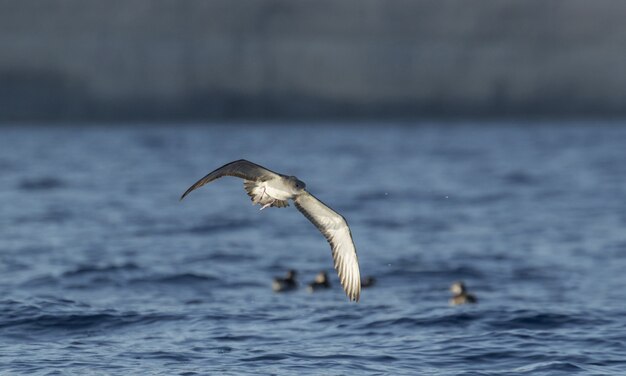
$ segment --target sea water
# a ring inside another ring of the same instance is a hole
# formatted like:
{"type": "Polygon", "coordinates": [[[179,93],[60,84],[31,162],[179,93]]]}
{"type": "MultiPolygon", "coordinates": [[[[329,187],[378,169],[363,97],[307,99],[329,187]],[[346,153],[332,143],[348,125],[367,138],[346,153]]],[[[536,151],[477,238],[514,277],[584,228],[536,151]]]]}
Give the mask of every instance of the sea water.
{"type": "Polygon", "coordinates": [[[626,374],[626,127],[602,123],[489,123],[449,124],[263,124],[100,126],[8,126],[0,129],[0,375],[206,375],[274,374],[347,375],[511,375],[626,374]],[[223,164],[242,158],[305,181],[310,192],[343,215],[351,226],[363,276],[374,276],[377,284],[362,291],[360,303],[350,303],[340,287],[326,240],[293,206],[259,211],[245,194],[240,178],[223,178],[199,189],[180,202],[178,197],[199,178],[223,164]],[[461,279],[478,299],[477,305],[449,306],[450,284],[461,279]],[[298,270],[300,288],[292,293],[273,293],[270,282],[290,269],[298,270]],[[304,288],[320,270],[330,273],[332,289],[311,294],[304,288]]]}

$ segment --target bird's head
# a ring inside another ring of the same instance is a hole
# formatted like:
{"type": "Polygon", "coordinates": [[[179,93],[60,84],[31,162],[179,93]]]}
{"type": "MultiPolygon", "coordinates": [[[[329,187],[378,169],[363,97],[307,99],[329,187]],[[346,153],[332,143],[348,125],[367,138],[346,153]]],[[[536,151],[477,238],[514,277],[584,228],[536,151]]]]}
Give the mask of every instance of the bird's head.
{"type": "Polygon", "coordinates": [[[459,281],[457,281],[451,285],[450,290],[453,294],[458,295],[462,294],[466,292],[466,288],[463,282],[459,281]]]}
{"type": "Polygon", "coordinates": [[[327,274],[324,270],[316,275],[315,280],[316,283],[322,284],[326,283],[328,279],[327,274]]]}
{"type": "Polygon", "coordinates": [[[291,185],[292,190],[295,194],[299,193],[306,188],[306,184],[294,176],[291,176],[288,178],[291,185]]]}

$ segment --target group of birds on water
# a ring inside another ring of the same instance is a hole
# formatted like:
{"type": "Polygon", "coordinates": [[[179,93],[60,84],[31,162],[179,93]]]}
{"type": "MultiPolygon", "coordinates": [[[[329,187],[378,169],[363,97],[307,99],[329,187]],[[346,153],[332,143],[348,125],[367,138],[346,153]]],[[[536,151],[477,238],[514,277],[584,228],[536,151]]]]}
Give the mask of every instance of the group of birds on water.
{"type": "MultiPolygon", "coordinates": [[[[452,297],[449,302],[452,305],[472,304],[477,303],[477,299],[473,294],[469,293],[463,281],[456,281],[449,287],[452,293],[452,297]]],[[[287,272],[285,277],[274,277],[272,283],[272,290],[277,293],[294,291],[299,288],[299,284],[297,280],[297,271],[292,269],[287,272]]],[[[314,280],[307,284],[307,291],[311,293],[332,288],[326,271],[321,271],[316,275],[314,280]]],[[[373,276],[368,276],[361,281],[361,288],[368,288],[375,285],[376,280],[373,276]]]]}
{"type": "MultiPolygon", "coordinates": [[[[274,277],[272,284],[273,291],[278,292],[287,292],[296,290],[299,286],[297,279],[297,272],[292,269],[287,272],[285,277],[274,277]]],[[[307,284],[307,290],[312,293],[316,291],[332,288],[327,274],[325,271],[321,271],[316,275],[314,280],[307,284]]],[[[373,286],[376,282],[374,277],[368,276],[361,281],[361,288],[367,288],[373,286]]]]}
{"type": "MultiPolygon", "coordinates": [[[[181,200],[192,191],[217,179],[227,176],[237,177],[244,180],[244,189],[250,197],[254,205],[261,205],[261,210],[271,207],[283,208],[289,206],[289,199],[293,202],[295,206],[322,234],[330,245],[335,268],[338,274],[340,282],[346,294],[351,301],[359,301],[361,289],[372,286],[376,280],[372,277],[361,279],[360,271],[356,249],[349,226],[345,218],[311,194],[306,189],[306,184],[294,176],[283,175],[246,160],[242,159],[227,164],[209,173],[195,183],[181,196],[181,200]]],[[[450,287],[454,297],[449,302],[454,305],[469,303],[476,303],[476,298],[467,292],[465,285],[461,282],[456,282],[450,287]]],[[[285,278],[275,278],[273,282],[274,291],[287,291],[297,289],[296,271],[290,270],[285,278]]],[[[313,282],[309,283],[307,287],[309,291],[331,288],[326,272],[320,272],[313,282]]]]}

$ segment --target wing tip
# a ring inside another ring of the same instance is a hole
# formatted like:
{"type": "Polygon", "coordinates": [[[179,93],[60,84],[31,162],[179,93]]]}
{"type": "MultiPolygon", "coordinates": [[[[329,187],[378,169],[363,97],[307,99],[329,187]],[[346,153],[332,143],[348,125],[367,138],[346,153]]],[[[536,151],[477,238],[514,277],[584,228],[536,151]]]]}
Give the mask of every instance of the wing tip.
{"type": "Polygon", "coordinates": [[[183,193],[179,199],[179,201],[182,201],[189,193],[195,189],[195,185],[191,187],[188,190],[183,193]]]}
{"type": "Polygon", "coordinates": [[[353,291],[349,296],[350,301],[352,302],[358,303],[360,299],[360,291],[353,291]]]}

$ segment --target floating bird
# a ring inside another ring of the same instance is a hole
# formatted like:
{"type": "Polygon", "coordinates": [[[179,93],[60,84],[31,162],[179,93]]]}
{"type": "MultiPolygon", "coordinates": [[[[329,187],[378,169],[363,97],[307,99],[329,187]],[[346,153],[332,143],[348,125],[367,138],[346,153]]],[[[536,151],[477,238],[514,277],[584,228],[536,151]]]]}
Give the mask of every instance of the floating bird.
{"type": "Polygon", "coordinates": [[[285,207],[289,205],[289,199],[293,201],[297,209],[318,228],[330,244],[334,261],[334,266],[337,271],[341,283],[349,299],[355,301],[359,300],[361,287],[360,272],[356,250],[348,224],[343,217],[305,190],[306,184],[293,176],[288,176],[280,174],[243,159],[227,164],[208,174],[193,185],[182,195],[181,200],[192,191],[212,181],[225,176],[232,176],[244,179],[244,188],[254,204],[262,205],[261,210],[270,207],[285,207]]]}
{"type": "Polygon", "coordinates": [[[297,272],[294,270],[289,270],[285,278],[275,277],[273,280],[272,287],[273,291],[278,292],[282,292],[295,290],[297,287],[297,283],[296,278],[297,272]]]}
{"type": "Polygon", "coordinates": [[[373,286],[376,284],[376,280],[375,278],[371,276],[368,276],[364,278],[361,283],[362,288],[368,288],[373,286]]]}
{"type": "Polygon", "coordinates": [[[313,292],[317,290],[326,289],[330,288],[330,283],[328,279],[327,273],[325,271],[321,271],[321,272],[317,274],[313,282],[309,283],[308,286],[308,290],[309,292],[313,292]]]}
{"type": "Polygon", "coordinates": [[[450,290],[453,294],[453,298],[449,300],[451,305],[456,305],[477,303],[477,298],[473,295],[468,293],[466,287],[464,283],[460,281],[451,284],[450,290]]]}

